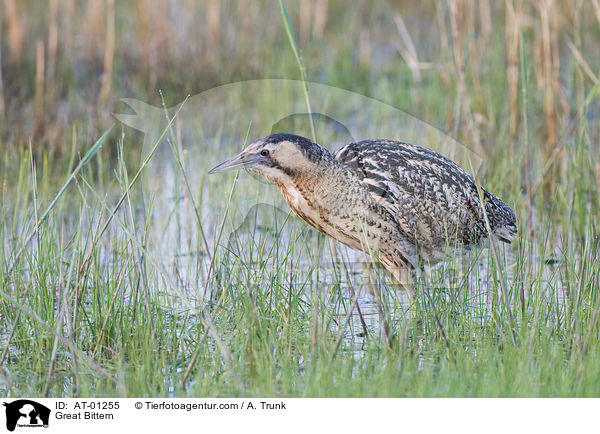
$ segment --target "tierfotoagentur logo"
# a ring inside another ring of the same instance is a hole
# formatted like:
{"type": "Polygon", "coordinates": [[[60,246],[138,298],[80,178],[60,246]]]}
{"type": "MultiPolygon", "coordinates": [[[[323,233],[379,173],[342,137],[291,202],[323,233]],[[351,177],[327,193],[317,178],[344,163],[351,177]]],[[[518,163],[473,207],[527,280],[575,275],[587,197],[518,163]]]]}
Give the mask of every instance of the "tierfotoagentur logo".
{"type": "Polygon", "coordinates": [[[16,427],[24,427],[28,428],[43,427],[48,427],[51,410],[43,405],[31,400],[21,399],[23,400],[17,400],[10,403],[4,403],[6,415],[6,428],[10,431],[14,431],[16,427]]]}
{"type": "MultiPolygon", "coordinates": [[[[208,215],[196,225],[184,224],[177,216],[187,216],[186,206],[198,197],[197,210],[225,208],[227,196],[214,183],[224,183],[228,178],[207,178],[208,171],[217,164],[236,154],[253,139],[277,133],[288,133],[314,139],[331,153],[347,144],[370,138],[389,138],[422,144],[448,157],[475,175],[484,164],[477,151],[469,149],[431,125],[393,106],[358,93],[318,83],[278,79],[264,79],[232,83],[209,89],[170,107],[153,106],[138,100],[125,97],[114,116],[125,125],[144,133],[140,161],[147,165],[142,173],[141,194],[136,194],[141,210],[152,204],[151,233],[162,233],[161,242],[154,246],[151,241],[147,249],[160,251],[159,257],[170,256],[180,262],[199,254],[208,259],[213,253],[210,247],[216,242],[225,247],[223,265],[250,265],[267,256],[256,257],[253,253],[275,251],[277,246],[288,246],[296,271],[312,269],[316,264],[307,262],[316,247],[324,245],[318,235],[309,231],[290,214],[280,194],[264,178],[244,172],[235,194],[240,206],[228,210],[226,223],[221,231],[207,229],[221,227],[218,218],[208,215]],[[187,246],[181,241],[205,238],[196,246],[187,246]],[[305,85],[310,92],[310,108],[305,101],[305,85]],[[247,176],[255,177],[250,184],[242,179],[247,176]],[[246,185],[252,185],[252,190],[244,190],[246,185]],[[213,238],[220,231],[222,236],[213,238]],[[256,244],[256,249],[248,248],[256,244]]],[[[336,261],[361,267],[366,258],[337,245],[336,261]]],[[[182,263],[177,270],[187,270],[186,265],[182,263]]]]}

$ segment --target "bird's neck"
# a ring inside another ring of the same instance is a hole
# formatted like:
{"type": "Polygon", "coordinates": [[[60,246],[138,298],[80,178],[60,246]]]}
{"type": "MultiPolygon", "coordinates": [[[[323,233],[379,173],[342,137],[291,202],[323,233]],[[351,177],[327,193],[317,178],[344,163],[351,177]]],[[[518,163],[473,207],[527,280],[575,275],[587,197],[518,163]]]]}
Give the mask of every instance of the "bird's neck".
{"type": "Polygon", "coordinates": [[[313,160],[306,160],[301,164],[296,165],[293,170],[286,171],[287,176],[276,182],[280,190],[295,191],[309,202],[313,202],[317,193],[321,193],[329,186],[340,184],[346,177],[347,168],[337,161],[329,151],[322,149],[321,153],[313,160]]]}
{"type": "MultiPolygon", "coordinates": [[[[338,239],[342,236],[337,227],[341,216],[354,216],[360,220],[363,219],[366,209],[376,213],[376,205],[353,171],[336,160],[330,153],[322,155],[320,159],[309,166],[289,173],[287,177],[277,180],[275,183],[290,207],[296,214],[321,232],[338,239]]],[[[355,240],[347,239],[339,239],[344,243],[355,248],[359,248],[355,240]]],[[[351,226],[354,222],[345,222],[351,226]]]]}

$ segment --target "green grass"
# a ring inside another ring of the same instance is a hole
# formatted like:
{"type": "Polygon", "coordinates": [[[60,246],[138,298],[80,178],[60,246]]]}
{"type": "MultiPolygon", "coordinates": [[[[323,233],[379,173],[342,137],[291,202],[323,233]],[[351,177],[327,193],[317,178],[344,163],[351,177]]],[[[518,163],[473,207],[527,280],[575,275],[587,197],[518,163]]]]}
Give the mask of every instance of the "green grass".
{"type": "MultiPolygon", "coordinates": [[[[290,215],[275,189],[245,174],[205,177],[213,160],[182,151],[191,145],[174,128],[165,130],[158,160],[154,150],[140,159],[140,136],[127,130],[100,137],[83,121],[73,121],[70,150],[61,156],[42,151],[32,156],[6,140],[0,146],[0,395],[10,396],[268,396],[345,397],[585,397],[600,396],[600,265],[598,185],[595,176],[597,130],[593,117],[599,86],[586,87],[582,107],[569,98],[572,109],[588,115],[574,119],[575,129],[564,133],[564,178],[550,178],[550,188],[545,188],[540,151],[544,141],[535,132],[544,122],[529,59],[520,59],[522,136],[513,153],[506,123],[505,79],[502,38],[491,39],[488,62],[481,61],[481,95],[467,79],[472,106],[484,112],[490,125],[483,184],[517,210],[520,236],[511,246],[499,246],[497,262],[489,250],[475,250],[422,274],[414,305],[378,271],[361,266],[344,248],[336,252],[342,261],[336,264],[328,241],[290,215]],[[161,168],[173,178],[157,196],[142,195],[144,184],[161,168]],[[257,226],[251,215],[247,226],[239,225],[257,203],[274,203],[283,213],[262,207],[257,226]],[[538,187],[531,202],[526,194],[538,187]]],[[[333,49],[324,42],[306,46],[303,56],[308,78],[372,94],[437,125],[443,125],[447,103],[457,113],[455,76],[450,76],[451,97],[438,71],[423,71],[423,82],[417,86],[402,59],[393,60],[389,71],[376,74],[355,63],[356,34],[335,46],[337,54],[318,64],[319,52],[333,49]]],[[[273,56],[264,53],[265,75],[296,78],[300,56],[290,27],[295,15],[292,9],[273,45],[273,56]],[[286,28],[296,48],[291,52],[286,28]]],[[[268,93],[255,103],[265,112],[277,109],[281,96],[268,93]]],[[[350,11],[333,20],[337,39],[354,20],[350,11]]],[[[213,139],[233,155],[245,138],[228,144],[226,131],[213,139]]],[[[416,47],[439,61],[444,57],[428,46],[416,47]]],[[[532,41],[531,33],[521,37],[524,46],[532,41]]],[[[240,118],[240,132],[252,129],[240,118]]],[[[327,137],[327,132],[316,129],[317,138],[327,137]]],[[[176,71],[165,80],[177,82],[176,71]]],[[[175,100],[181,93],[164,93],[175,100]]],[[[566,91],[576,93],[575,82],[566,91]]]]}
{"type": "MultiPolygon", "coordinates": [[[[8,395],[91,396],[195,396],[597,396],[600,385],[600,355],[598,314],[600,310],[598,243],[590,236],[595,217],[587,215],[581,238],[568,220],[541,215],[532,240],[524,230],[516,244],[499,250],[501,270],[507,285],[508,304],[503,297],[494,260],[489,252],[474,251],[464,260],[455,259],[422,276],[416,304],[411,306],[404,295],[395,291],[383,276],[372,275],[380,298],[369,295],[368,272],[360,267],[335,269],[328,242],[292,217],[275,220],[263,215],[259,229],[229,235],[210,247],[215,258],[205,290],[205,277],[210,265],[200,234],[194,232],[196,253],[183,254],[180,258],[160,257],[160,234],[149,222],[154,209],[149,205],[146,216],[136,213],[130,192],[132,170],[118,157],[115,179],[99,187],[91,167],[83,167],[77,183],[63,193],[55,209],[42,222],[34,211],[54,197],[49,186],[44,194],[34,178],[28,156],[22,153],[15,186],[5,186],[1,233],[3,244],[2,268],[1,341],[6,356],[2,366],[2,387],[8,395]],[[366,338],[355,310],[346,326],[345,318],[357,290],[363,291],[358,300],[369,327],[366,338]],[[38,226],[31,243],[17,257],[17,252],[38,226]],[[562,233],[561,243],[551,244],[555,232],[562,233]],[[548,250],[558,264],[545,264],[548,250]],[[340,329],[343,337],[337,348],[340,329]]],[[[233,190],[232,176],[204,186],[211,197],[222,197],[232,214],[248,211],[246,205],[234,205],[242,197],[251,195],[259,183],[245,175],[233,190]]],[[[219,234],[221,222],[235,230],[234,217],[222,219],[226,208],[217,202],[211,234],[219,234]]]]}

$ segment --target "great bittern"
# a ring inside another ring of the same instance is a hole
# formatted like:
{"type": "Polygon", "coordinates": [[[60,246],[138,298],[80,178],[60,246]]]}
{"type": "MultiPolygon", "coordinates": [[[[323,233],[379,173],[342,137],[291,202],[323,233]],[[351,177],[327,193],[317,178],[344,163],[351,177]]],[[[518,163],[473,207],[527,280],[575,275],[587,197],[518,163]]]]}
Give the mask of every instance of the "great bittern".
{"type": "MultiPolygon", "coordinates": [[[[424,263],[434,265],[445,258],[448,248],[467,248],[479,244],[489,237],[475,180],[451,160],[429,149],[394,140],[366,140],[346,145],[333,154],[309,139],[291,134],[273,134],[253,142],[238,155],[213,168],[208,174],[244,168],[250,172],[260,175],[276,185],[293,211],[314,228],[352,248],[375,254],[383,266],[404,286],[407,282],[407,273],[415,270],[424,263]]],[[[481,188],[483,202],[492,234],[503,242],[510,243],[517,232],[516,217],[512,209],[497,197],[481,188]]]]}

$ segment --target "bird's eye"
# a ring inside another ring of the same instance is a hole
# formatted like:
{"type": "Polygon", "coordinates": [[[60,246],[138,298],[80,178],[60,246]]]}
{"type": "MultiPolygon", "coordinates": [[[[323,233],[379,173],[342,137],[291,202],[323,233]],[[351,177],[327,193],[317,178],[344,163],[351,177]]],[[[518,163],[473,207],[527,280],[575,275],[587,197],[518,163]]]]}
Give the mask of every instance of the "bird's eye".
{"type": "Polygon", "coordinates": [[[260,153],[261,156],[266,157],[269,155],[269,151],[265,149],[266,150],[262,150],[260,153]]]}

